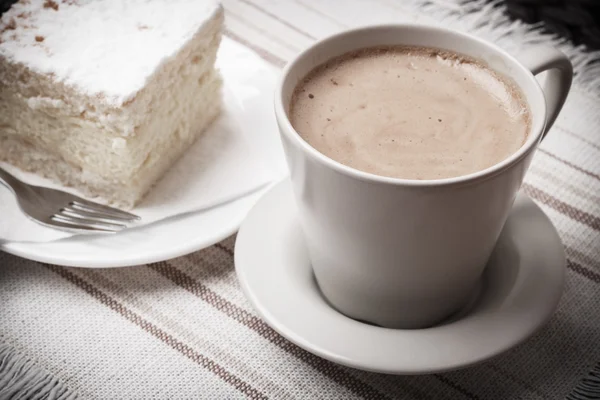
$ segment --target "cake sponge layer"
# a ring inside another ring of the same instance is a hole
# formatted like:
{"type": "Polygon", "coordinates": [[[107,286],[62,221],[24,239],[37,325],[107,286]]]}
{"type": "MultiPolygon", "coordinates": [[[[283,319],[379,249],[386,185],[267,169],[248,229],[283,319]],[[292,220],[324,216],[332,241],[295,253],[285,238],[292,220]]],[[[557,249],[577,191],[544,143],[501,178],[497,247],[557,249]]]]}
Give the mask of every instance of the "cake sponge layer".
{"type": "MultiPolygon", "coordinates": [[[[136,84],[123,87],[119,94],[110,84],[103,93],[100,86],[93,88],[67,79],[67,75],[88,75],[82,71],[71,71],[61,78],[55,73],[42,71],[35,65],[17,61],[19,52],[0,51],[0,159],[28,171],[36,173],[76,188],[91,197],[100,197],[115,205],[128,208],[134,206],[152,186],[201,134],[219,113],[221,106],[221,81],[213,66],[220,41],[223,18],[222,8],[216,6],[194,33],[183,42],[172,43],[181,46],[165,51],[166,55],[144,79],[142,86],[136,84]]],[[[163,3],[164,8],[181,6],[185,1],[166,2],[153,0],[154,4],[163,3]]],[[[153,43],[145,42],[139,44],[150,48],[153,43]]],[[[119,63],[125,65],[131,60],[123,59],[119,63]]],[[[107,5],[112,4],[111,0],[101,0],[107,5]]]]}
{"type": "MultiPolygon", "coordinates": [[[[140,151],[140,147],[128,142],[140,142],[134,137],[128,140],[119,139],[115,148],[106,153],[87,149],[95,157],[101,158],[101,154],[122,155],[118,163],[109,159],[99,164],[90,164],[69,162],[57,152],[47,151],[46,147],[34,144],[22,136],[0,135],[0,160],[5,161],[25,171],[29,171],[77,189],[90,198],[98,198],[114,205],[124,208],[131,208],[138,203],[150,189],[202,134],[205,129],[218,116],[221,109],[220,97],[221,79],[214,70],[201,80],[202,84],[196,87],[190,86],[188,94],[180,93],[179,99],[188,105],[188,109],[179,109],[161,123],[151,124],[157,132],[163,132],[158,139],[148,144],[144,161],[138,168],[133,168],[126,163],[132,159],[132,154],[140,151]],[[114,168],[116,172],[107,174],[114,168]],[[164,125],[165,131],[159,131],[164,125]],[[106,169],[99,171],[99,166],[106,169]],[[185,117],[180,116],[185,113],[185,117]]],[[[86,143],[85,147],[92,147],[93,143],[86,143]]]]}

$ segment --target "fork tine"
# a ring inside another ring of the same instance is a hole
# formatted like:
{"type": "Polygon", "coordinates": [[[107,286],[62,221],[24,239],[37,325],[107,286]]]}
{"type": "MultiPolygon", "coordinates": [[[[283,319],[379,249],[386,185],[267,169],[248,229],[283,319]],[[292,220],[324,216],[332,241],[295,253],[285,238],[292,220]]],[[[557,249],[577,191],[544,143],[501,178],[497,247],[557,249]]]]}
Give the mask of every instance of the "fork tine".
{"type": "Polygon", "coordinates": [[[115,223],[130,223],[134,221],[130,218],[123,217],[115,214],[108,214],[104,212],[100,211],[89,211],[88,209],[84,209],[81,207],[69,206],[61,209],[60,212],[66,215],[71,215],[97,220],[100,222],[115,223]]]}
{"type": "Polygon", "coordinates": [[[77,231],[83,233],[108,233],[113,234],[118,232],[118,230],[105,229],[96,227],[86,226],[80,225],[76,223],[66,222],[60,218],[51,217],[50,221],[43,223],[50,227],[57,228],[61,228],[73,231],[77,231]]]}
{"type": "Polygon", "coordinates": [[[138,220],[142,219],[139,216],[108,206],[92,202],[81,198],[77,198],[76,200],[72,201],[69,205],[74,208],[78,208],[83,211],[96,212],[102,212],[109,215],[114,216],[119,216],[122,218],[126,218],[129,220],[138,220]]]}
{"type": "Polygon", "coordinates": [[[74,219],[78,221],[83,220],[87,223],[92,224],[105,225],[121,229],[127,227],[126,222],[127,221],[117,220],[114,218],[109,218],[96,215],[96,214],[67,208],[63,208],[55,215],[57,216],[74,219]]]}
{"type": "Polygon", "coordinates": [[[65,215],[59,213],[51,217],[52,220],[84,227],[94,228],[116,232],[117,232],[127,227],[125,225],[113,223],[100,222],[95,220],[79,217],[72,215],[65,215]]]}

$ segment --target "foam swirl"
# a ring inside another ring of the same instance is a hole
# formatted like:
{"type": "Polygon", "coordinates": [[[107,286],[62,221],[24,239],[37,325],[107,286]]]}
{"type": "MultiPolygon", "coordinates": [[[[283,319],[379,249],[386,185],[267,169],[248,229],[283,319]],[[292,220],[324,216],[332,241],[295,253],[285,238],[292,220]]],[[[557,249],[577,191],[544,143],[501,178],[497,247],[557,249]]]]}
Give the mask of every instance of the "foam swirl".
{"type": "Polygon", "coordinates": [[[486,168],[504,159],[517,150],[525,141],[529,128],[529,114],[520,94],[510,82],[482,65],[453,54],[445,54],[433,49],[398,48],[368,50],[343,56],[313,71],[298,87],[293,98],[290,113],[292,124],[305,140],[322,153],[346,165],[379,175],[412,179],[437,179],[463,175],[486,168]]]}

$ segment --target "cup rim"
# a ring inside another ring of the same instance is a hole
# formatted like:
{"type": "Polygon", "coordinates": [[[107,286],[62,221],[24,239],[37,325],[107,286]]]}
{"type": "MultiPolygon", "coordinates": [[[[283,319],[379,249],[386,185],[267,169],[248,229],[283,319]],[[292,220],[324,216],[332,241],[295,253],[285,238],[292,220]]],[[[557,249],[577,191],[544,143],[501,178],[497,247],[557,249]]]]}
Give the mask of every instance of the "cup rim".
{"type": "Polygon", "coordinates": [[[390,24],[369,25],[342,31],[317,41],[302,51],[286,64],[277,83],[274,104],[276,119],[280,128],[280,132],[291,140],[313,159],[344,175],[364,181],[410,187],[432,187],[461,185],[489,179],[503,172],[519,162],[535,149],[542,137],[545,129],[547,108],[544,94],[540,85],[531,71],[522,64],[513,56],[493,43],[472,35],[451,29],[412,23],[396,23],[390,24]],[[290,73],[299,61],[308,55],[317,47],[334,42],[345,36],[352,34],[372,34],[375,30],[404,29],[433,31],[439,34],[452,34],[463,40],[475,41],[491,49],[497,54],[501,55],[504,60],[508,60],[514,67],[533,81],[534,96],[541,97],[542,117],[535,126],[531,126],[527,141],[515,152],[505,159],[485,169],[468,174],[449,178],[423,180],[389,177],[366,172],[343,164],[323,154],[307,143],[300,135],[291,124],[284,105],[283,90],[290,73]]]}

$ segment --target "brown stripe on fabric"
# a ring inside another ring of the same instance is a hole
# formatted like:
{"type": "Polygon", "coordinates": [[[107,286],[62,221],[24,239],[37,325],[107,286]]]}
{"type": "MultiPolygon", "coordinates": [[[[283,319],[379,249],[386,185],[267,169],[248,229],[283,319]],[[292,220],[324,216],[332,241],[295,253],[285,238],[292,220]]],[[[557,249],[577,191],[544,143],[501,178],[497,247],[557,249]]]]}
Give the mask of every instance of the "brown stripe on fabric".
{"type": "Polygon", "coordinates": [[[562,127],[558,126],[556,126],[557,129],[569,135],[578,139],[595,148],[600,151],[600,145],[595,143],[588,139],[582,136],[562,127]]]}
{"type": "Polygon", "coordinates": [[[233,272],[232,264],[230,260],[230,256],[217,248],[210,247],[202,251],[194,252],[184,256],[170,260],[169,263],[175,264],[179,268],[183,270],[193,271],[194,277],[205,282],[218,282],[239,290],[240,286],[236,276],[233,272]]]}
{"type": "Polygon", "coordinates": [[[586,225],[595,230],[600,231],[600,218],[572,206],[554,197],[544,191],[529,184],[523,184],[522,189],[527,195],[552,208],[564,215],[576,221],[586,225]]]}
{"type": "Polygon", "coordinates": [[[229,259],[229,255],[216,248],[211,247],[201,251],[195,252],[170,260],[170,263],[183,270],[190,271],[196,279],[208,282],[212,282],[226,285],[237,290],[241,290],[239,283],[236,276],[232,271],[231,261],[229,259]]]}
{"type": "Polygon", "coordinates": [[[600,274],[586,268],[580,264],[575,262],[568,258],[567,263],[567,267],[578,274],[583,276],[596,283],[600,283],[600,274]]]}
{"type": "Polygon", "coordinates": [[[561,174],[557,174],[550,170],[544,169],[534,163],[529,170],[530,174],[546,179],[559,187],[563,190],[568,192],[588,201],[600,204],[600,197],[592,192],[590,186],[578,187],[572,184],[568,176],[563,177],[561,174]]]}
{"type": "Polygon", "coordinates": [[[247,397],[253,399],[267,399],[268,397],[209,358],[197,352],[192,348],[176,339],[155,325],[149,322],[91,284],[62,267],[46,264],[41,264],[86,292],[100,302],[144,330],[204,368],[208,370],[224,381],[234,387],[247,397]]]}
{"type": "Polygon", "coordinates": [[[246,0],[240,0],[241,2],[246,4],[268,16],[296,32],[312,40],[316,40],[316,37],[315,37],[293,25],[274,14],[251,2],[246,0]]]}
{"type": "Polygon", "coordinates": [[[596,179],[600,180],[600,175],[597,174],[587,170],[572,163],[549,152],[548,151],[538,147],[538,151],[549,156],[550,157],[578,171],[596,179]]]}
{"type": "Polygon", "coordinates": [[[221,250],[226,253],[232,257],[234,256],[234,254],[232,250],[228,248],[224,245],[220,243],[216,243],[218,244],[215,244],[215,247],[221,250]]]}
{"type": "Polygon", "coordinates": [[[262,320],[223,298],[202,283],[195,280],[183,272],[165,262],[148,264],[148,267],[194,295],[221,312],[252,330],[291,355],[303,361],[335,382],[357,395],[367,399],[386,399],[384,395],[372,387],[349,374],[340,367],[316,356],[300,348],[277,333],[262,320]]]}
{"type": "Polygon", "coordinates": [[[235,245],[237,238],[237,231],[236,233],[232,235],[220,242],[222,244],[227,247],[227,248],[232,249],[236,246],[235,245]]]}
{"type": "Polygon", "coordinates": [[[569,246],[565,246],[565,251],[567,255],[571,258],[573,258],[579,261],[581,261],[587,264],[591,267],[600,270],[600,262],[591,258],[577,250],[569,246]]]}
{"type": "Polygon", "coordinates": [[[278,67],[283,67],[287,62],[263,48],[253,44],[229,30],[225,28],[224,35],[233,40],[244,46],[249,48],[254,51],[262,58],[266,61],[278,67]]]}
{"type": "MultiPolygon", "coordinates": [[[[153,286],[145,286],[155,280],[165,281],[162,277],[158,277],[154,271],[148,270],[141,271],[137,268],[131,269],[120,269],[134,272],[123,275],[112,269],[108,270],[89,268],[78,268],[72,272],[86,280],[109,295],[117,298],[123,304],[146,318],[158,326],[167,328],[181,340],[186,343],[193,343],[194,347],[203,351],[205,355],[222,365],[231,368],[236,367],[230,371],[237,376],[241,376],[248,382],[269,392],[267,396],[277,399],[287,399],[293,397],[287,386],[283,387],[273,381],[271,376],[263,373],[244,362],[226,346],[224,347],[213,341],[211,337],[205,337],[196,328],[196,324],[187,325],[188,320],[182,324],[182,314],[174,313],[172,305],[167,307],[163,310],[156,306],[156,301],[149,299],[144,295],[138,296],[138,292],[149,293],[153,291],[153,286]]],[[[230,270],[227,260],[222,263],[230,270]]],[[[203,265],[195,270],[205,270],[203,265]]],[[[197,278],[204,279],[204,275],[197,278]]]]}
{"type": "Polygon", "coordinates": [[[442,382],[456,390],[458,392],[469,398],[470,399],[477,400],[481,399],[478,396],[470,392],[460,385],[450,380],[447,376],[436,374],[432,375],[442,382]]]}

